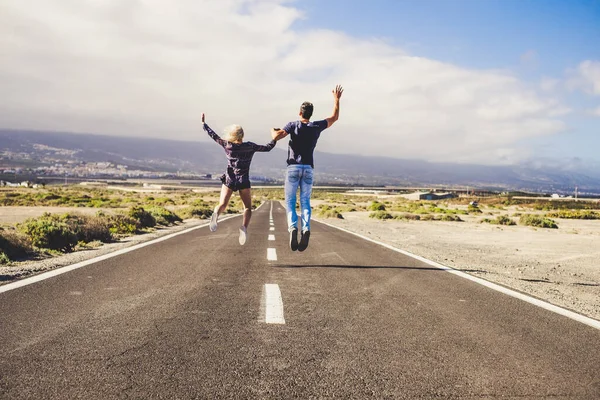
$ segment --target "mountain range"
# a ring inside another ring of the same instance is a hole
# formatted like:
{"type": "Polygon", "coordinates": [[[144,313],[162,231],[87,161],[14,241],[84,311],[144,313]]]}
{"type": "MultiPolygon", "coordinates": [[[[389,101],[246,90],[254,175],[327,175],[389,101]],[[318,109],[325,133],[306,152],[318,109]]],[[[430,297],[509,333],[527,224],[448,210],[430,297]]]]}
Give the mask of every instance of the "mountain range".
{"type": "MultiPolygon", "coordinates": [[[[523,190],[545,192],[572,193],[577,186],[579,191],[600,194],[600,171],[580,165],[561,166],[548,160],[508,166],[490,166],[484,165],[430,162],[416,159],[402,159],[319,152],[315,152],[315,173],[317,182],[321,184],[349,184],[366,186],[475,187],[502,190],[523,190]]],[[[95,162],[110,162],[127,165],[131,168],[159,171],[183,171],[219,174],[225,169],[226,161],[223,151],[211,141],[186,141],[112,136],[78,133],[0,130],[0,162],[6,165],[10,158],[5,154],[24,153],[30,156],[29,165],[43,164],[61,157],[66,161],[95,162]]],[[[253,159],[252,174],[281,181],[286,164],[287,139],[283,139],[270,153],[257,153],[253,159]]],[[[12,164],[17,161],[12,157],[12,164]]]]}

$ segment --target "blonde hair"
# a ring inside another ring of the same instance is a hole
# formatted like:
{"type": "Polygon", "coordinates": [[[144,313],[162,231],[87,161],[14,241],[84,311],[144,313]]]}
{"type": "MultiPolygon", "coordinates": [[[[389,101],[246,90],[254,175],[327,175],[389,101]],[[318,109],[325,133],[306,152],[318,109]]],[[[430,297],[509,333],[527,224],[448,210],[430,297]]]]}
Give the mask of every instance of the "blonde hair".
{"type": "Polygon", "coordinates": [[[224,137],[227,141],[235,143],[241,143],[243,139],[244,135],[244,132],[242,127],[238,125],[231,125],[227,127],[226,127],[224,131],[224,137]]]}

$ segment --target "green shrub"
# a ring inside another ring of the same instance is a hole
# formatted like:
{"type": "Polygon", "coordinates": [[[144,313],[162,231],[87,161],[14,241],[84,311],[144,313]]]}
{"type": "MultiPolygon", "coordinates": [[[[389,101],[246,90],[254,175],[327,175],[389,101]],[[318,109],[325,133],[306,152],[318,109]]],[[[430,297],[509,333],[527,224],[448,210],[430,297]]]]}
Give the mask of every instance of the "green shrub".
{"type": "Polygon", "coordinates": [[[182,218],[176,214],[169,210],[163,207],[150,207],[147,211],[154,217],[156,224],[166,226],[172,225],[178,222],[182,222],[182,218]]]}
{"type": "Polygon", "coordinates": [[[451,215],[445,214],[434,219],[436,220],[453,222],[462,222],[463,220],[457,215],[451,215]]]}
{"type": "Polygon", "coordinates": [[[468,212],[479,213],[481,213],[482,212],[478,206],[473,205],[469,204],[468,208],[468,212]]]}
{"type": "Polygon", "coordinates": [[[531,214],[525,214],[520,217],[519,223],[522,225],[537,227],[542,228],[548,228],[557,229],[558,227],[556,223],[551,219],[531,214]]]}
{"type": "Polygon", "coordinates": [[[492,220],[487,218],[484,219],[480,222],[484,223],[488,223],[496,225],[506,225],[504,226],[516,225],[516,222],[507,216],[503,215],[501,215],[492,220]]]}
{"type": "Polygon", "coordinates": [[[336,209],[329,209],[327,210],[321,210],[317,213],[319,217],[326,218],[331,218],[344,219],[343,215],[336,209]]]}
{"type": "Polygon", "coordinates": [[[137,225],[141,228],[155,227],[156,223],[156,220],[151,213],[147,211],[142,207],[131,207],[127,215],[137,221],[137,225]]]}
{"type": "Polygon", "coordinates": [[[83,223],[78,232],[77,231],[78,240],[87,243],[98,241],[104,243],[108,243],[114,240],[114,238],[111,230],[112,226],[112,221],[110,217],[102,217],[97,216],[93,217],[87,217],[83,219],[83,223]]]}
{"type": "Polygon", "coordinates": [[[393,217],[390,213],[380,210],[378,211],[376,211],[369,214],[369,217],[372,218],[385,220],[386,219],[392,219],[393,217]]]}
{"type": "Polygon", "coordinates": [[[545,216],[552,218],[570,219],[574,219],[595,220],[600,219],[600,213],[592,211],[586,210],[560,210],[558,211],[550,212],[545,216]]]}
{"type": "Polygon", "coordinates": [[[502,225],[509,226],[516,225],[516,222],[507,216],[505,215],[501,215],[496,217],[497,224],[502,225]]]}
{"type": "Polygon", "coordinates": [[[24,258],[28,255],[34,253],[31,241],[26,235],[13,230],[0,230],[0,253],[8,260],[14,260],[24,258]]]}
{"type": "Polygon", "coordinates": [[[112,217],[100,216],[93,217],[74,214],[62,214],[62,215],[46,213],[40,217],[26,220],[24,223],[19,225],[19,230],[27,235],[33,246],[40,248],[62,251],[72,251],[75,246],[80,242],[85,243],[96,241],[105,242],[109,242],[113,240],[112,229],[112,217]]]}
{"type": "Polygon", "coordinates": [[[110,225],[110,234],[121,236],[126,235],[132,235],[138,232],[139,228],[138,221],[131,217],[127,215],[121,214],[116,214],[109,217],[110,225]]]}
{"type": "Polygon", "coordinates": [[[395,219],[408,220],[419,220],[422,218],[418,215],[409,213],[404,213],[396,216],[395,219]]]}
{"type": "Polygon", "coordinates": [[[213,212],[213,209],[206,207],[191,206],[186,208],[185,208],[178,211],[178,215],[184,219],[196,218],[203,219],[210,218],[213,212]]]}
{"type": "Polygon", "coordinates": [[[0,265],[9,264],[11,261],[9,257],[2,251],[0,251],[0,265]]]}
{"type": "Polygon", "coordinates": [[[374,201],[369,205],[368,210],[371,211],[384,211],[386,210],[386,206],[383,204],[377,201],[374,201]]]}
{"type": "Polygon", "coordinates": [[[41,216],[42,217],[29,219],[19,225],[19,230],[29,236],[34,247],[63,251],[71,251],[78,241],[77,236],[70,228],[68,224],[57,215],[46,213],[41,216]]]}

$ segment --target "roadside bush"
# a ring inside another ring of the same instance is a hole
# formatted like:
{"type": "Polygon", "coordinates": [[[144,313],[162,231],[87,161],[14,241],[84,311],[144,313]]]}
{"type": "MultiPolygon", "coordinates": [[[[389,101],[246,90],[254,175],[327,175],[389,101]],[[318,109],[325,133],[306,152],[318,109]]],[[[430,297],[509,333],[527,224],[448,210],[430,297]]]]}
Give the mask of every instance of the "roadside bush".
{"type": "Polygon", "coordinates": [[[384,211],[386,210],[386,206],[383,204],[377,201],[374,201],[369,205],[368,210],[371,211],[384,211]]]}
{"type": "Polygon", "coordinates": [[[77,233],[78,240],[87,243],[98,241],[104,243],[108,243],[114,240],[111,230],[112,225],[110,217],[100,217],[96,216],[94,217],[87,217],[83,219],[83,224],[77,233]]]}
{"type": "Polygon", "coordinates": [[[419,220],[422,218],[418,215],[409,213],[405,213],[395,216],[395,219],[404,220],[419,220]]]}
{"type": "Polygon", "coordinates": [[[522,225],[537,227],[542,228],[546,228],[557,229],[558,225],[551,219],[531,214],[525,214],[520,217],[519,223],[522,225]]]}
{"type": "Polygon", "coordinates": [[[77,236],[70,228],[68,224],[57,215],[46,213],[41,216],[42,217],[29,219],[19,225],[19,230],[29,236],[34,247],[63,251],[71,251],[78,241],[77,236]]]}
{"type": "Polygon", "coordinates": [[[464,221],[457,215],[453,215],[445,214],[441,216],[436,216],[435,220],[445,221],[454,222],[460,222],[464,221]]]}
{"type": "Polygon", "coordinates": [[[600,219],[600,213],[592,211],[582,210],[560,210],[558,211],[550,212],[545,216],[552,218],[570,219],[574,219],[595,220],[600,219]]]}
{"type": "Polygon", "coordinates": [[[143,228],[154,227],[156,224],[156,220],[153,215],[142,207],[134,207],[130,208],[127,215],[137,221],[138,228],[143,228]]]}
{"type": "Polygon", "coordinates": [[[376,211],[369,214],[369,218],[382,219],[380,220],[392,219],[393,217],[390,213],[380,210],[378,211],[376,211]]]}
{"type": "Polygon", "coordinates": [[[172,225],[178,222],[182,222],[182,218],[176,214],[169,210],[163,207],[150,207],[147,211],[154,217],[156,224],[166,226],[172,225]]]}
{"type": "Polygon", "coordinates": [[[469,204],[468,207],[467,211],[470,213],[472,212],[475,213],[480,213],[482,212],[479,207],[471,204],[469,204]]]}
{"type": "Polygon", "coordinates": [[[61,251],[65,252],[70,251],[79,243],[87,243],[95,241],[105,242],[104,243],[112,241],[113,237],[111,229],[112,221],[110,217],[102,216],[89,216],[73,214],[62,214],[62,215],[46,213],[40,217],[26,220],[24,223],[19,225],[19,230],[24,233],[35,247],[61,251]]]}
{"type": "Polygon", "coordinates": [[[34,252],[31,241],[26,235],[13,230],[0,230],[0,264],[3,263],[2,259],[4,259],[4,263],[8,263],[9,261],[23,258],[34,252]]]}
{"type": "Polygon", "coordinates": [[[110,225],[109,229],[111,234],[121,236],[132,235],[138,232],[139,228],[138,221],[131,217],[127,215],[121,214],[116,214],[109,217],[110,225]]]}
{"type": "Polygon", "coordinates": [[[8,264],[12,261],[10,259],[4,252],[0,251],[0,265],[7,264],[8,264]]]}
{"type": "Polygon", "coordinates": [[[318,212],[318,216],[324,218],[331,218],[344,219],[343,215],[336,209],[330,209],[328,210],[322,210],[318,212]]]}
{"type": "Polygon", "coordinates": [[[488,223],[496,225],[503,225],[507,226],[516,225],[516,222],[507,216],[503,215],[501,215],[492,220],[487,218],[484,219],[480,222],[484,223],[488,223]]]}
{"type": "Polygon", "coordinates": [[[195,218],[204,219],[208,218],[212,215],[213,209],[207,206],[205,207],[193,206],[188,207],[178,211],[178,214],[181,218],[186,219],[195,218]]]}
{"type": "Polygon", "coordinates": [[[343,219],[343,217],[339,209],[326,204],[318,206],[315,210],[315,214],[319,216],[319,217],[328,218],[334,218],[343,219]]]}

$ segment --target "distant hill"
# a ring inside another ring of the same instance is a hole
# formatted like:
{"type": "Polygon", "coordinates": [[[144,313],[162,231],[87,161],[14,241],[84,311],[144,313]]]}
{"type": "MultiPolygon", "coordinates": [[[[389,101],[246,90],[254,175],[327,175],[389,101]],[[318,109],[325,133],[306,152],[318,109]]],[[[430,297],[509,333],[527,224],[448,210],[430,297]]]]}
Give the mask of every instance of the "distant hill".
{"type": "MultiPolygon", "coordinates": [[[[600,193],[600,172],[578,170],[570,171],[553,168],[536,168],[532,166],[491,166],[445,163],[434,163],[425,161],[315,152],[316,177],[320,184],[392,185],[431,186],[463,186],[541,191],[572,192],[575,186],[582,192],[600,193]]],[[[90,162],[109,161],[139,168],[160,171],[173,171],[182,170],[200,173],[221,173],[226,165],[224,154],[213,142],[205,141],[184,142],[171,140],[50,132],[0,130],[0,151],[22,152],[30,154],[34,162],[43,163],[49,154],[58,155],[67,159],[90,162]]],[[[287,140],[283,139],[273,151],[255,155],[252,170],[253,175],[260,175],[274,179],[282,179],[285,166],[285,153],[287,149],[287,140]]]]}

